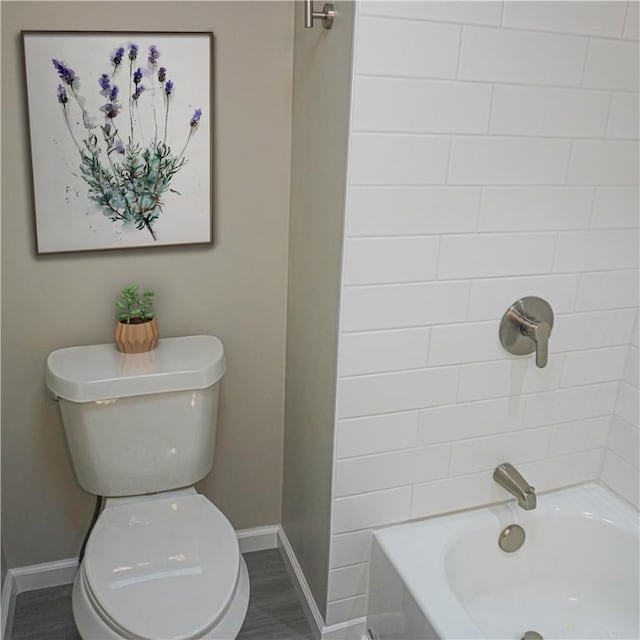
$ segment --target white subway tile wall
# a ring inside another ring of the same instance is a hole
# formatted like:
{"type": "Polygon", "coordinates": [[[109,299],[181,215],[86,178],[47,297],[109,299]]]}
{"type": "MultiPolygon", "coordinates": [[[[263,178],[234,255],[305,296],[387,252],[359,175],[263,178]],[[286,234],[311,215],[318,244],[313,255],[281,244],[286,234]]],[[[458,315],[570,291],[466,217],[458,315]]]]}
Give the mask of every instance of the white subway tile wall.
{"type": "MultiPolygon", "coordinates": [[[[456,130],[466,133],[486,133],[488,124],[492,90],[489,85],[458,82],[397,78],[362,77],[357,80],[354,97],[353,128],[362,131],[388,132],[445,133],[456,130]],[[473,104],[475,108],[469,109],[468,104],[473,104]]],[[[604,126],[610,97],[603,92],[603,114],[600,132],[604,126]]]]}
{"type": "Polygon", "coordinates": [[[493,135],[527,135],[543,137],[599,137],[606,126],[611,98],[610,92],[573,89],[503,85],[496,85],[493,91],[493,100],[490,130],[493,135]],[[541,113],[545,114],[544,118],[539,117],[541,113]]]}
{"type": "Polygon", "coordinates": [[[572,2],[559,0],[552,2],[537,3],[525,2],[509,2],[505,3],[502,25],[510,27],[596,36],[620,37],[624,27],[627,8],[627,2],[606,1],[602,2],[581,2],[576,5],[572,2]]]}
{"type": "Polygon", "coordinates": [[[639,109],[637,93],[614,93],[612,97],[611,108],[608,120],[606,134],[609,138],[637,139],[639,124],[638,113],[639,109]]]}
{"type": "Polygon", "coordinates": [[[331,549],[330,564],[330,568],[334,568],[367,562],[369,558],[371,548],[372,532],[368,530],[340,534],[333,536],[333,543],[331,549]]]}
{"type": "Polygon", "coordinates": [[[373,528],[510,499],[491,479],[494,466],[509,460],[541,491],[602,478],[612,489],[638,505],[638,204],[638,2],[414,2],[360,1],[355,39],[353,95],[341,310],[328,622],[334,624],[356,618],[366,611],[366,575],[373,528]],[[547,369],[536,369],[532,357],[513,357],[498,344],[499,319],[513,301],[529,294],[548,299],[556,315],[547,369]]]}
{"type": "MultiPolygon", "coordinates": [[[[567,165],[571,152],[571,141],[554,138],[549,138],[488,136],[451,136],[451,143],[448,182],[452,184],[479,185],[556,185],[564,183],[567,165]]],[[[587,182],[576,182],[576,184],[587,184],[587,182]]]]}
{"type": "Polygon", "coordinates": [[[586,187],[568,187],[487,187],[483,189],[478,230],[482,232],[514,232],[519,231],[584,229],[589,226],[591,206],[594,196],[594,189],[586,187]]]}
{"type": "Polygon", "coordinates": [[[477,400],[509,396],[519,396],[525,393],[531,393],[545,391],[557,388],[559,383],[564,356],[558,354],[543,370],[536,369],[533,363],[522,358],[499,361],[491,361],[469,365],[460,366],[460,380],[457,402],[469,402],[477,400]]]}
{"type": "Polygon", "coordinates": [[[447,162],[449,151],[449,136],[416,136],[404,134],[370,134],[354,133],[351,138],[350,180],[352,185],[415,185],[442,184],[446,182],[447,162]],[[389,158],[394,158],[395,162],[389,163],[389,158]]]}
{"type": "Polygon", "coordinates": [[[340,368],[342,375],[347,376],[371,373],[419,368],[426,367],[430,332],[429,326],[420,328],[398,329],[387,331],[359,332],[345,335],[340,352],[340,368]]]}
{"type": "Polygon", "coordinates": [[[611,185],[635,185],[638,180],[638,141],[598,140],[576,139],[573,143],[567,178],[567,184],[586,185],[590,184],[611,185]]]}
{"type": "Polygon", "coordinates": [[[343,266],[343,283],[353,285],[362,284],[397,283],[416,281],[421,282],[435,279],[437,267],[439,238],[431,236],[426,237],[378,238],[367,238],[347,239],[346,242],[350,245],[345,254],[345,262],[343,266]]]}
{"type": "Polygon", "coordinates": [[[398,187],[388,188],[374,187],[351,188],[349,208],[350,212],[346,221],[348,237],[371,236],[397,236],[446,233],[450,234],[475,232],[477,226],[481,189],[465,187],[456,188],[446,187],[398,187]],[[424,215],[425,209],[431,212],[428,218],[424,215]]]}
{"type": "Polygon", "coordinates": [[[585,55],[587,50],[589,39],[579,37],[505,28],[493,28],[464,26],[463,30],[458,71],[458,77],[463,80],[523,84],[576,87],[581,86],[585,55]]]}
{"type": "Polygon", "coordinates": [[[452,2],[445,0],[426,2],[421,2],[397,0],[381,0],[373,2],[363,2],[359,9],[361,16],[372,15],[393,18],[425,20],[436,22],[442,22],[466,24],[499,25],[501,20],[502,8],[502,2],[496,1],[468,1],[452,2]]]}
{"type": "Polygon", "coordinates": [[[638,91],[639,51],[638,43],[598,38],[591,38],[589,42],[589,47],[582,80],[582,86],[592,88],[638,91]]]}
{"type": "MultiPolygon", "coordinates": [[[[598,187],[596,193],[593,205],[593,216],[591,222],[591,228],[608,228],[617,227],[631,229],[637,229],[639,224],[638,212],[639,208],[639,193],[637,187],[598,187]]],[[[634,120],[637,126],[639,113],[637,93],[635,99],[634,120]]]]}
{"type": "Polygon", "coordinates": [[[387,413],[382,415],[340,420],[336,435],[336,455],[338,459],[397,450],[416,446],[417,440],[419,412],[415,411],[404,411],[400,413],[387,413]]]}
{"type": "Polygon", "coordinates": [[[367,596],[363,594],[343,599],[337,599],[328,604],[326,618],[327,625],[336,624],[348,620],[360,618],[367,615],[367,596]]]}
{"type": "Polygon", "coordinates": [[[610,310],[594,312],[558,315],[554,328],[554,341],[557,350],[568,351],[628,344],[633,330],[636,309],[630,309],[610,310]]]}
{"type": "Polygon", "coordinates": [[[361,563],[331,570],[329,574],[329,587],[335,595],[335,600],[340,600],[360,594],[367,588],[368,574],[368,563],[361,563]]]}
{"type": "Polygon", "coordinates": [[[602,481],[640,509],[639,459],[640,455],[640,396],[639,371],[640,351],[638,347],[638,328],[637,320],[633,338],[629,348],[615,407],[615,414],[611,422],[602,474],[602,481]]]}
{"type": "Polygon", "coordinates": [[[627,12],[627,16],[623,34],[624,39],[638,40],[640,28],[640,3],[631,1],[626,4],[628,5],[627,12]]]}
{"type": "Polygon", "coordinates": [[[458,52],[460,45],[461,27],[420,21],[398,21],[361,16],[359,21],[357,75],[371,74],[404,77],[455,78],[458,52]]]}

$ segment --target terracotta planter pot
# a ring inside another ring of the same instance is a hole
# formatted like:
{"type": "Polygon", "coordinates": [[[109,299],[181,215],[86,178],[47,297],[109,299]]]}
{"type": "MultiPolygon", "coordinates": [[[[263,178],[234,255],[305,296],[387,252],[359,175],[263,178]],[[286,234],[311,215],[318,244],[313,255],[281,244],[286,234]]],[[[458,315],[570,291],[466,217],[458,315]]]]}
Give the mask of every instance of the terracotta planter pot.
{"type": "Polygon", "coordinates": [[[159,336],[158,326],[155,318],[145,321],[140,321],[134,318],[130,324],[118,322],[115,333],[115,342],[118,350],[124,353],[129,354],[141,353],[151,351],[156,348],[159,336]]]}

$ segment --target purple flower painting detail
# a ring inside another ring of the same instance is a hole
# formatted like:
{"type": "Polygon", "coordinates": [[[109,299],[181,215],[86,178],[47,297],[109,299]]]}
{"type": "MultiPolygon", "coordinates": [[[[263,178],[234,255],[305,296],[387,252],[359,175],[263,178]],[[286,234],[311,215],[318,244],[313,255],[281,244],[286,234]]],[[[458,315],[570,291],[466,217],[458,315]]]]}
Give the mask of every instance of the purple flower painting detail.
{"type": "Polygon", "coordinates": [[[202,111],[201,109],[197,109],[194,113],[190,121],[190,127],[194,128],[194,127],[198,126],[199,123],[202,115],[202,111]]]}
{"type": "Polygon", "coordinates": [[[156,222],[161,215],[168,192],[179,193],[170,187],[174,178],[187,164],[185,153],[199,126],[203,113],[198,107],[189,121],[183,120],[183,134],[173,133],[174,137],[180,135],[184,142],[180,153],[175,153],[167,141],[170,111],[173,105],[176,90],[173,80],[167,80],[167,68],[156,66],[162,52],[154,45],[149,46],[147,61],[141,56],[143,67],[133,67],[140,51],[137,44],[129,43],[126,48],[118,45],[106,59],[107,71],[98,74],[96,79],[86,86],[93,86],[99,105],[89,109],[88,104],[96,104],[79,95],[80,80],[75,71],[61,59],[53,58],[52,63],[59,80],[56,91],[56,100],[61,110],[65,126],[78,152],[80,166],[71,170],[87,184],[89,198],[101,213],[112,222],[150,235],[157,242],[156,222]],[[89,112],[97,108],[98,113],[93,117],[89,112]],[[153,118],[152,122],[145,122],[145,115],[153,118]]]}
{"type": "Polygon", "coordinates": [[[111,59],[112,64],[115,70],[121,63],[125,53],[124,47],[120,47],[116,49],[116,50],[111,59]]]}
{"type": "Polygon", "coordinates": [[[189,125],[190,127],[188,136],[180,155],[183,156],[195,131],[198,127],[202,116],[202,110],[198,108],[195,110],[193,115],[190,120],[189,125]]]}
{"type": "Polygon", "coordinates": [[[120,108],[118,104],[112,103],[108,103],[99,108],[104,113],[106,118],[111,119],[115,118],[119,114],[120,108]]]}
{"type": "Polygon", "coordinates": [[[63,105],[64,105],[68,102],[68,98],[66,93],[66,89],[61,85],[58,85],[57,94],[58,102],[63,105]]]}
{"type": "Polygon", "coordinates": [[[154,65],[159,57],[159,52],[156,46],[152,44],[149,48],[149,52],[148,59],[149,64],[154,65]]]}
{"type": "Polygon", "coordinates": [[[55,59],[52,59],[52,62],[61,80],[71,87],[76,80],[76,76],[74,71],[63,63],[55,59]]]}
{"type": "Polygon", "coordinates": [[[101,74],[101,75],[98,81],[99,85],[101,88],[101,95],[107,96],[109,94],[111,86],[110,81],[110,76],[107,74],[101,74]]]}

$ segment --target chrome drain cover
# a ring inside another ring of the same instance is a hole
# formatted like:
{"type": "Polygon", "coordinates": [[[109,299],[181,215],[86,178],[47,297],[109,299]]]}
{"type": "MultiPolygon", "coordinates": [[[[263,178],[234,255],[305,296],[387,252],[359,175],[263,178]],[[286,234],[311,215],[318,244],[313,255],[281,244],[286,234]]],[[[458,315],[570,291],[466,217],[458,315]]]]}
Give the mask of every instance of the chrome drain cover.
{"type": "MultiPolygon", "coordinates": [[[[514,552],[520,549],[524,544],[526,537],[524,529],[520,525],[514,524],[503,529],[499,536],[499,545],[502,550],[508,553],[514,552]]],[[[535,636],[528,637],[524,636],[526,640],[535,640],[535,636]]],[[[526,633],[537,633],[535,632],[528,632],[526,633]]]]}
{"type": "Polygon", "coordinates": [[[544,640],[542,635],[535,631],[530,630],[525,632],[521,640],[544,640]]]}

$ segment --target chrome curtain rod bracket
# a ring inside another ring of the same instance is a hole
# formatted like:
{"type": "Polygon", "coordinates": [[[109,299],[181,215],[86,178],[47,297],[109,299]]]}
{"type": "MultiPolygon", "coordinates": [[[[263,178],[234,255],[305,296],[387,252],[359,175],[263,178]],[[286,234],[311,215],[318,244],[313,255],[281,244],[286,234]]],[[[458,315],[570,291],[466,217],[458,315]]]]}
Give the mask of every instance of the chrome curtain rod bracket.
{"type": "Polygon", "coordinates": [[[313,0],[304,0],[304,28],[313,28],[314,24],[314,19],[322,19],[322,24],[323,28],[328,29],[332,28],[335,15],[334,5],[330,3],[327,3],[323,5],[322,11],[318,12],[313,10],[313,0]]]}

